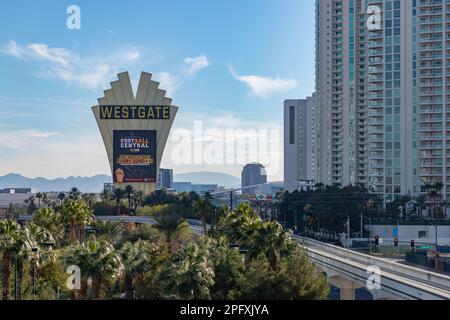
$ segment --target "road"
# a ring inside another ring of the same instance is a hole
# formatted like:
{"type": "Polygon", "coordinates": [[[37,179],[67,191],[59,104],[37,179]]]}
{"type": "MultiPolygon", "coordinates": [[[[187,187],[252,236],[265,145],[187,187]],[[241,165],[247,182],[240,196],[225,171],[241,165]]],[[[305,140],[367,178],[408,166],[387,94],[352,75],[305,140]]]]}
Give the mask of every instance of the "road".
{"type": "MultiPolygon", "coordinates": [[[[122,222],[137,223],[148,224],[152,225],[156,223],[156,222],[153,218],[144,216],[95,216],[95,220],[100,221],[122,222]]],[[[186,219],[189,224],[190,224],[191,228],[196,235],[201,235],[203,232],[202,223],[198,220],[190,219],[186,219]]],[[[22,215],[24,216],[19,216],[18,220],[26,221],[30,221],[33,217],[30,215],[22,215]]],[[[209,225],[206,226],[209,228],[209,225]]]]}
{"type": "Polygon", "coordinates": [[[351,274],[358,275],[353,279],[364,282],[367,277],[366,270],[371,266],[376,266],[380,268],[383,281],[384,284],[389,284],[392,292],[397,291],[416,298],[425,297],[450,299],[450,277],[426,270],[405,265],[353,251],[340,247],[324,243],[311,239],[294,236],[308,251],[310,258],[315,262],[326,267],[328,266],[335,271],[347,277],[351,274]]]}

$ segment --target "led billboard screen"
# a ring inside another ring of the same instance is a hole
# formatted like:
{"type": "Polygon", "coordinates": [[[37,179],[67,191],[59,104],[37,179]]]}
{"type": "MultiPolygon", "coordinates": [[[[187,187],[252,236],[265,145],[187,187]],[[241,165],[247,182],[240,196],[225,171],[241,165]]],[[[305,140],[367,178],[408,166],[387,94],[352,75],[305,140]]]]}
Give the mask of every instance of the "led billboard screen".
{"type": "Polygon", "coordinates": [[[129,183],[152,182],[156,182],[157,170],[156,160],[157,158],[157,144],[156,142],[157,134],[155,130],[113,130],[113,174],[115,183],[129,183]]]}

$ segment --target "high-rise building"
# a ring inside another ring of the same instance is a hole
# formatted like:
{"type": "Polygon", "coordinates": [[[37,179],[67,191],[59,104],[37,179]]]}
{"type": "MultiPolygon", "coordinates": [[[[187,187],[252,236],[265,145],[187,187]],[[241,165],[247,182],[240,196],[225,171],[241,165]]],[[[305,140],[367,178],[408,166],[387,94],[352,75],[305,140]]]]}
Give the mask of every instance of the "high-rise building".
{"type": "Polygon", "coordinates": [[[284,183],[285,189],[291,192],[302,188],[303,186],[311,184],[307,182],[315,180],[316,173],[315,140],[316,131],[315,128],[315,112],[316,104],[315,93],[313,96],[305,99],[293,100],[286,100],[284,103],[284,183]]]}
{"type": "Polygon", "coordinates": [[[156,189],[172,189],[173,187],[173,170],[171,169],[165,169],[161,168],[158,173],[157,180],[156,189]]]}
{"type": "MultiPolygon", "coordinates": [[[[242,188],[250,187],[259,185],[267,183],[267,176],[265,168],[262,164],[256,163],[252,163],[246,165],[243,169],[241,177],[242,188]]],[[[257,188],[249,188],[242,191],[243,194],[255,194],[257,188]]]]}
{"type": "Polygon", "coordinates": [[[446,114],[450,106],[450,8],[450,1],[442,0],[316,0],[316,84],[317,106],[316,114],[317,130],[317,181],[327,184],[363,184],[373,192],[384,196],[385,201],[393,200],[395,196],[407,194],[416,195],[423,192],[425,184],[444,183],[444,199],[450,191],[450,167],[446,164],[450,156],[450,149],[447,145],[447,130],[450,126],[450,114],[446,114]]]}

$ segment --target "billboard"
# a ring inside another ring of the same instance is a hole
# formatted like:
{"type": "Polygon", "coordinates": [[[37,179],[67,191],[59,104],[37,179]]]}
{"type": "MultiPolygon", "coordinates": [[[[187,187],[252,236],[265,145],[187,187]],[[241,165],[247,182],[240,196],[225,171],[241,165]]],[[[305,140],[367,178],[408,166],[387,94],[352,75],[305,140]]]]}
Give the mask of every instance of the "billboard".
{"type": "Polygon", "coordinates": [[[157,174],[157,144],[156,142],[157,134],[156,130],[113,130],[113,177],[115,183],[131,183],[156,182],[157,174]]]}
{"type": "Polygon", "coordinates": [[[152,80],[152,74],[145,72],[141,73],[136,93],[133,89],[128,72],[122,72],[117,75],[118,79],[110,83],[110,87],[103,91],[103,96],[97,99],[98,104],[91,107],[102,136],[113,178],[115,188],[122,188],[124,184],[132,186],[136,190],[148,194],[156,189],[157,174],[172,125],[178,111],[178,107],[172,105],[172,100],[156,81],[152,80]]]}
{"type": "Polygon", "coordinates": [[[129,120],[127,119],[136,120],[170,120],[171,118],[170,106],[100,106],[100,119],[105,120],[129,120]]]}

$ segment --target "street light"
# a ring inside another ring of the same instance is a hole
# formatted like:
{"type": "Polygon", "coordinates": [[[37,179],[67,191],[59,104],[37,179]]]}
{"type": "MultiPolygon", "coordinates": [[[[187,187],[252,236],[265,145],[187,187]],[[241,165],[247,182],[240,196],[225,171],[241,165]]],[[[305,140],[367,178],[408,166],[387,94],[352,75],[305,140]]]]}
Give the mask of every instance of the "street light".
{"type": "MultiPolygon", "coordinates": [[[[372,218],[370,217],[364,217],[361,213],[361,230],[363,230],[363,220],[364,218],[369,220],[369,235],[368,239],[369,245],[369,255],[373,254],[372,253],[371,241],[372,237],[371,235],[372,223],[372,218]]],[[[363,234],[361,234],[361,237],[363,237],[363,234]]]]}
{"type": "MultiPolygon", "coordinates": [[[[32,276],[33,296],[33,300],[35,300],[36,296],[36,287],[35,283],[36,277],[36,261],[35,257],[33,257],[32,266],[32,276]]],[[[38,248],[36,247],[34,247],[31,249],[33,253],[37,253],[38,252],[38,248]]]]}

